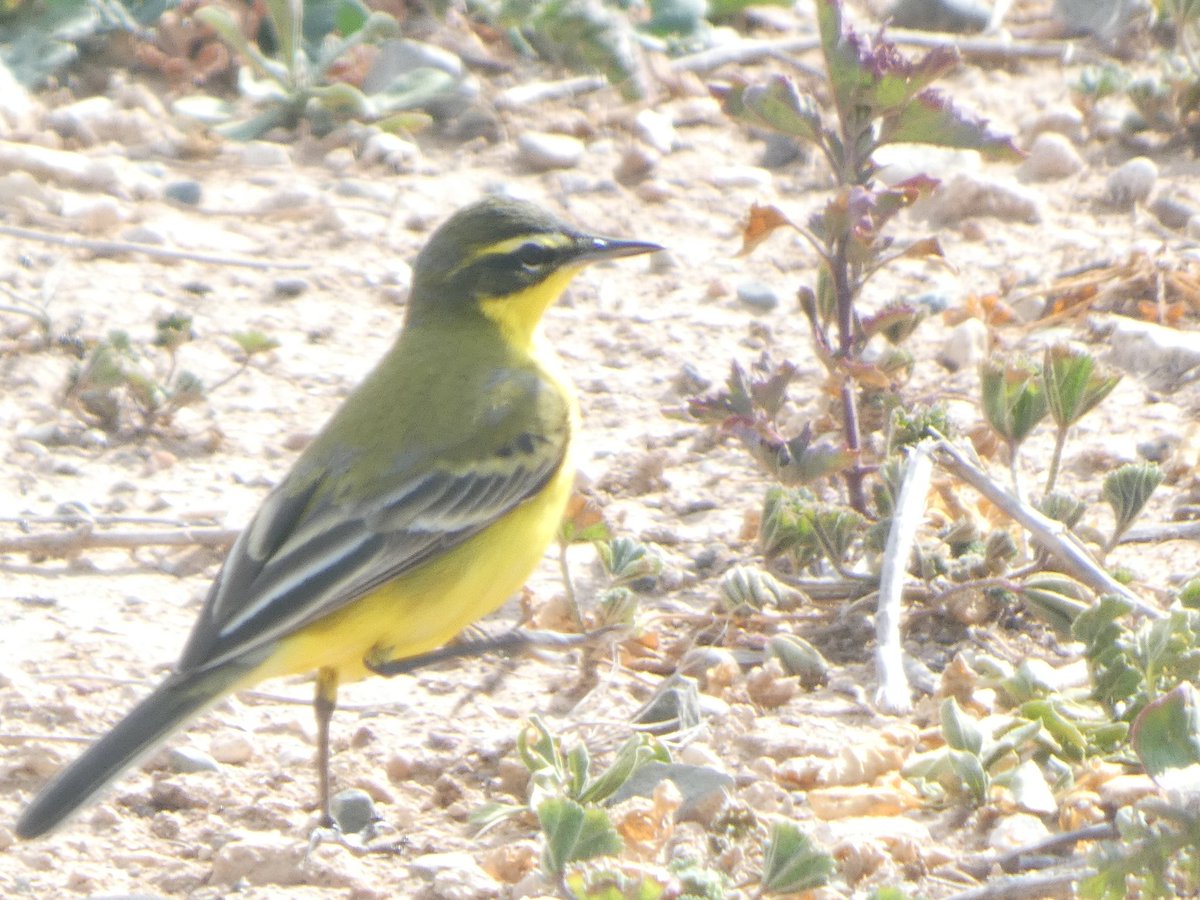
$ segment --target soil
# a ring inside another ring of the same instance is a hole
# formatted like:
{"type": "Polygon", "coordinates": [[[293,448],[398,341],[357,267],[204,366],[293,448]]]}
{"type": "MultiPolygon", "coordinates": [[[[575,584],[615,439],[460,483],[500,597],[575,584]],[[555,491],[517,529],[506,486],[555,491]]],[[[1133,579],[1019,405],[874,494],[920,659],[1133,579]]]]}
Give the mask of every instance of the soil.
{"type": "MultiPolygon", "coordinates": [[[[929,670],[910,715],[877,712],[871,621],[840,603],[812,602],[736,624],[713,612],[729,567],[762,564],[753,529],[768,479],[737,442],[682,414],[700,379],[719,387],[734,359],[747,365],[766,352],[799,365],[786,420],[794,426],[826,416],[830,403],[794,291],[813,278],[814,254],[801,238],[780,232],[749,256],[737,255],[750,204],[775,203],[800,222],[828,196],[825,164],[806,158],[767,171],[761,137],[724,119],[697,77],[671,77],[648,107],[676,122],[676,148],[655,161],[650,183],[620,184],[613,173],[639,147],[634,107],[605,91],[498,113],[498,140],[418,136],[419,154],[398,170],[335,152],[353,140],[289,134],[269,152],[188,136],[174,154],[52,139],[85,157],[116,158],[150,182],[197,181],[203,194],[198,206],[171,203],[154,191],[117,196],[118,221],[85,236],[118,239],[141,226],[179,249],[304,267],[262,268],[76,249],[9,237],[0,247],[0,275],[9,294],[45,302],[54,333],[95,340],[119,328],[144,347],[164,314],[189,314],[195,338],[179,348],[177,364],[212,385],[239,368],[233,332],[263,331],[279,345],[150,435],[110,434],[84,423],[63,396],[75,359],[65,348],[39,349],[28,317],[0,310],[0,536],[56,531],[36,516],[144,517],[96,533],[197,524],[239,529],[325,418],[387,348],[402,316],[409,261],[447,213],[491,190],[523,195],[596,232],[662,242],[668,253],[584,271],[545,323],[580,391],[585,425],[579,470],[615,533],[648,543],[664,570],[637,602],[643,637],[581,660],[578,651],[476,659],[345,687],[333,728],[333,783],[369,793],[379,819],[372,852],[331,840],[309,843],[316,823],[310,679],[273,682],[225,701],[168,742],[215,758],[217,771],[185,772],[162,751],[131,771],[57,834],[31,843],[16,841],[10,824],[37,787],[141,697],[175,659],[220,562],[221,550],[199,547],[83,548],[65,559],[12,552],[0,557],[0,896],[464,897],[555,892],[535,875],[540,847],[536,822],[525,814],[480,834],[467,820],[485,802],[524,803],[525,784],[514,741],[530,714],[601,762],[630,735],[630,720],[692,645],[752,649],[780,630],[809,636],[833,662],[827,681],[811,688],[713,649],[699,668],[704,724],[674,744],[678,759],[732,775],[731,809],[794,817],[839,860],[838,880],[820,896],[858,896],[887,884],[927,897],[949,896],[974,884],[957,864],[1004,841],[1001,825],[1020,843],[1103,816],[1097,796],[1059,796],[1056,809],[1032,815],[1000,799],[983,807],[925,801],[898,773],[909,753],[936,745],[940,679],[956,655],[986,651],[1016,664],[1029,657],[1078,675],[1078,652],[1019,609],[989,609],[975,619],[934,605],[908,609],[905,648],[929,670]],[[534,172],[520,160],[515,139],[532,129],[578,135],[587,146],[580,164],[564,171],[534,172]],[[780,299],[773,310],[739,301],[738,287],[764,281],[780,299]]],[[[936,232],[946,263],[902,259],[869,283],[865,309],[899,299],[945,305],[913,337],[914,377],[902,390],[911,403],[942,399],[964,432],[981,424],[975,363],[952,373],[935,361],[959,311],[979,309],[990,294],[1006,300],[1080,266],[1146,253],[1162,267],[1185,264],[1194,244],[1147,213],[1104,205],[1106,176],[1135,151],[1088,133],[1078,143],[1086,166],[1072,177],[1022,186],[1040,205],[1038,222],[971,215],[949,226],[906,213],[894,225],[900,244],[936,232]]],[[[1176,464],[1143,520],[1158,523],[1195,487],[1197,392],[1129,377],[1077,430],[1065,457],[1066,485],[1090,504],[1089,523],[1108,529],[1100,477],[1159,442],[1176,464]]],[[[1025,143],[1032,120],[1067,107],[1080,65],[1015,60],[1002,67],[966,64],[944,81],[945,92],[1025,143]]],[[[703,807],[652,829],[638,851],[660,864],[691,851],[739,877],[755,869],[754,844],[705,838],[732,816],[703,807]]],[[[1195,542],[1123,545],[1110,561],[1127,566],[1141,595],[1159,599],[1200,568],[1195,542]]],[[[994,351],[1037,350],[1050,340],[1075,339],[1106,352],[1096,313],[1031,324],[1001,322],[988,329],[994,351]]],[[[550,625],[561,619],[563,580],[553,548],[525,592],[486,624],[493,632],[523,618],[550,625]]],[[[1200,177],[1187,151],[1160,152],[1157,192],[1185,203],[1200,195],[1200,177]]],[[[569,565],[585,613],[603,585],[591,546],[571,547],[569,565]]],[[[4,222],[72,236],[84,221],[11,204],[4,222]]],[[[1043,426],[1021,455],[1027,485],[1043,479],[1053,437],[1043,426]]],[[[519,80],[562,77],[523,61],[515,73],[482,77],[484,102],[519,80]]],[[[1017,183],[1016,165],[983,163],[978,177],[1017,183]]],[[[918,160],[936,169],[959,164],[929,152],[918,160]]],[[[1007,479],[998,450],[988,461],[997,480],[1007,479]]],[[[50,107],[77,100],[63,92],[40,99],[50,107]]],[[[1177,327],[1195,329],[1194,309],[1177,327]]]]}

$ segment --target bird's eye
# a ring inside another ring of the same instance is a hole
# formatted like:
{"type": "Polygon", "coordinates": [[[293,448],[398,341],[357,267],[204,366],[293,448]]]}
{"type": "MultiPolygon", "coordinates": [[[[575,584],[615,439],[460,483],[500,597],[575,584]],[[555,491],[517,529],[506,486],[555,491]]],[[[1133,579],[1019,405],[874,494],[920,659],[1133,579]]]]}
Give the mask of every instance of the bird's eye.
{"type": "Polygon", "coordinates": [[[549,264],[554,259],[554,250],[542,244],[534,242],[529,242],[519,246],[515,252],[516,259],[524,266],[534,268],[549,264]]]}

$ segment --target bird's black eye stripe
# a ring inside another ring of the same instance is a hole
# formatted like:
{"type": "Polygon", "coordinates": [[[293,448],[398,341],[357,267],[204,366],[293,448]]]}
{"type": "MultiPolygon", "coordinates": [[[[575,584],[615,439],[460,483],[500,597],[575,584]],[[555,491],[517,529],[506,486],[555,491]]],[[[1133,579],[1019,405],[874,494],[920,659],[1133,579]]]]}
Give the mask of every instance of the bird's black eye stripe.
{"type": "Polygon", "coordinates": [[[529,241],[519,246],[514,252],[514,256],[521,265],[532,268],[542,267],[554,261],[557,255],[554,249],[538,242],[529,241]]]}

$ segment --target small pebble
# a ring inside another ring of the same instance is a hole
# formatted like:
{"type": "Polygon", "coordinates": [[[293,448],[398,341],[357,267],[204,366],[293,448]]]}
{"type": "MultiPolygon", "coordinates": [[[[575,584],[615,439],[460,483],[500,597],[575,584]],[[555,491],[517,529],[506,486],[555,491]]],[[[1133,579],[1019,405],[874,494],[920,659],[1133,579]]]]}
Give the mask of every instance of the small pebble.
{"type": "Polygon", "coordinates": [[[371,135],[363,145],[361,157],[365,164],[383,163],[395,171],[404,171],[420,158],[420,151],[416,144],[391,133],[379,131],[371,135]]]}
{"type": "Polygon", "coordinates": [[[355,157],[353,151],[348,147],[343,146],[339,147],[335,147],[326,154],[323,160],[325,167],[336,173],[343,173],[352,168],[355,162],[355,157]]]}
{"type": "Polygon", "coordinates": [[[662,203],[674,196],[675,191],[671,184],[662,178],[651,178],[637,185],[635,192],[639,199],[651,203],[662,203]]]}
{"type": "Polygon", "coordinates": [[[1104,196],[1105,202],[1118,208],[1127,209],[1147,199],[1152,191],[1158,175],[1158,166],[1147,157],[1136,157],[1129,160],[1111,173],[1107,178],[1104,196]]]}
{"type": "Polygon", "coordinates": [[[1035,181],[1055,180],[1067,177],[1084,169],[1084,161],[1068,138],[1055,132],[1044,132],[1036,138],[1020,168],[1020,175],[1024,180],[1035,181]]]}
{"type": "Polygon", "coordinates": [[[281,144],[258,140],[240,145],[240,160],[242,164],[251,167],[279,167],[289,165],[291,161],[287,148],[281,144]]]}
{"type": "Polygon", "coordinates": [[[1026,813],[1017,813],[1002,818],[992,830],[988,837],[988,846],[995,850],[1002,851],[1029,845],[1049,836],[1049,831],[1039,816],[1026,813]]]}
{"type": "Polygon", "coordinates": [[[897,0],[890,12],[891,23],[898,27],[928,31],[956,33],[979,33],[988,26],[991,16],[991,9],[986,5],[970,0],[897,0]]]}
{"type": "Polygon", "coordinates": [[[765,189],[771,187],[773,180],[773,175],[765,169],[753,166],[737,165],[717,166],[711,171],[709,179],[714,186],[725,188],[752,188],[765,189]]]}
{"type": "Polygon", "coordinates": [[[357,789],[346,789],[330,798],[330,812],[342,833],[347,834],[359,834],[378,819],[371,797],[364,791],[357,789]]]}
{"type": "Polygon", "coordinates": [[[613,176],[619,184],[627,186],[638,184],[648,177],[658,163],[660,157],[657,151],[643,145],[632,145],[623,152],[617,165],[614,169],[613,176]]]}
{"type": "Polygon", "coordinates": [[[92,196],[66,193],[62,195],[59,214],[71,223],[73,227],[80,231],[93,234],[109,230],[118,225],[128,217],[127,212],[120,206],[115,198],[107,196],[92,196]]]}
{"type": "Polygon", "coordinates": [[[661,250],[651,254],[649,262],[649,269],[652,274],[661,275],[675,270],[679,268],[679,263],[673,254],[668,250],[661,250]]]}
{"type": "Polygon", "coordinates": [[[1141,442],[1136,445],[1136,450],[1140,456],[1147,461],[1162,464],[1169,458],[1174,441],[1165,437],[1160,437],[1155,439],[1141,442]]]}
{"type": "Polygon", "coordinates": [[[272,289],[273,295],[278,298],[291,299],[299,296],[308,290],[310,285],[306,278],[294,277],[282,277],[275,280],[272,289]]]}
{"type": "Polygon", "coordinates": [[[518,138],[518,158],[526,166],[537,171],[573,168],[581,163],[586,149],[582,141],[567,135],[538,132],[524,132],[518,138]]]}
{"type": "Polygon", "coordinates": [[[737,287],[736,295],[739,301],[755,309],[767,311],[776,308],[779,303],[779,296],[774,288],[762,282],[745,282],[737,287]]]}
{"type": "Polygon", "coordinates": [[[937,355],[937,361],[949,371],[958,371],[973,368],[983,361],[987,353],[989,336],[987,326],[980,320],[971,317],[955,326],[945,340],[937,355]]]}
{"type": "Polygon", "coordinates": [[[1022,186],[974,174],[959,172],[943,182],[930,197],[918,203],[917,209],[934,224],[951,225],[974,217],[991,217],[1004,221],[1034,224],[1042,220],[1042,194],[1022,186]]]}
{"type": "Polygon", "coordinates": [[[210,741],[209,752],[217,762],[228,765],[243,765],[253,759],[254,749],[252,744],[245,734],[233,732],[215,735],[210,741]]]}
{"type": "Polygon", "coordinates": [[[166,241],[165,236],[157,230],[151,227],[144,225],[137,225],[122,232],[121,237],[123,240],[134,243],[154,245],[163,245],[166,241]]]}
{"type": "Polygon", "coordinates": [[[168,199],[189,206],[197,206],[202,200],[202,185],[197,181],[189,179],[171,181],[164,187],[164,196],[168,199]]]}
{"type": "Polygon", "coordinates": [[[13,171],[0,177],[0,205],[10,205],[23,200],[28,200],[37,203],[45,203],[50,195],[47,189],[42,185],[28,172],[20,171],[13,171]]]}
{"type": "Polygon", "coordinates": [[[167,766],[176,773],[214,772],[220,771],[220,765],[212,756],[192,747],[182,746],[168,749],[166,753],[167,766]]]}
{"type": "Polygon", "coordinates": [[[1149,205],[1149,210],[1163,226],[1172,229],[1184,229],[1197,211],[1193,205],[1177,198],[1160,193],[1149,205]]]}
{"type": "Polygon", "coordinates": [[[18,436],[44,446],[55,446],[63,443],[63,433],[56,423],[43,423],[22,429],[18,432],[18,436]]]}
{"type": "Polygon", "coordinates": [[[804,149],[798,141],[787,135],[776,133],[771,133],[766,137],[763,151],[760,162],[761,167],[770,170],[779,169],[804,158],[804,149]]]}
{"type": "Polygon", "coordinates": [[[1042,133],[1051,132],[1061,134],[1077,145],[1084,141],[1084,121],[1083,114],[1073,106],[1055,106],[1040,112],[1024,123],[1022,128],[1025,144],[1030,144],[1042,133]]]}
{"type": "Polygon", "coordinates": [[[643,109],[636,116],[634,122],[634,132],[640,140],[661,154],[665,155],[671,153],[676,143],[676,137],[674,125],[668,117],[652,109],[643,109]]]}

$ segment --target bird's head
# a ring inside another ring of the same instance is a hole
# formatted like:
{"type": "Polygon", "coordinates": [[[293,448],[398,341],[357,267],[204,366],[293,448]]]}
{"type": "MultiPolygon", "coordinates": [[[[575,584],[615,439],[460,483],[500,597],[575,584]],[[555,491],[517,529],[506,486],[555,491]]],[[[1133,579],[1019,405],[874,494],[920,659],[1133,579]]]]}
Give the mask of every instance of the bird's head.
{"type": "Polygon", "coordinates": [[[516,339],[529,341],[546,309],[559,297],[573,276],[588,263],[657,251],[661,246],[646,242],[603,238],[584,233],[529,202],[492,196],[459,210],[435,231],[416,259],[408,317],[410,324],[426,317],[481,313],[516,339]]]}

